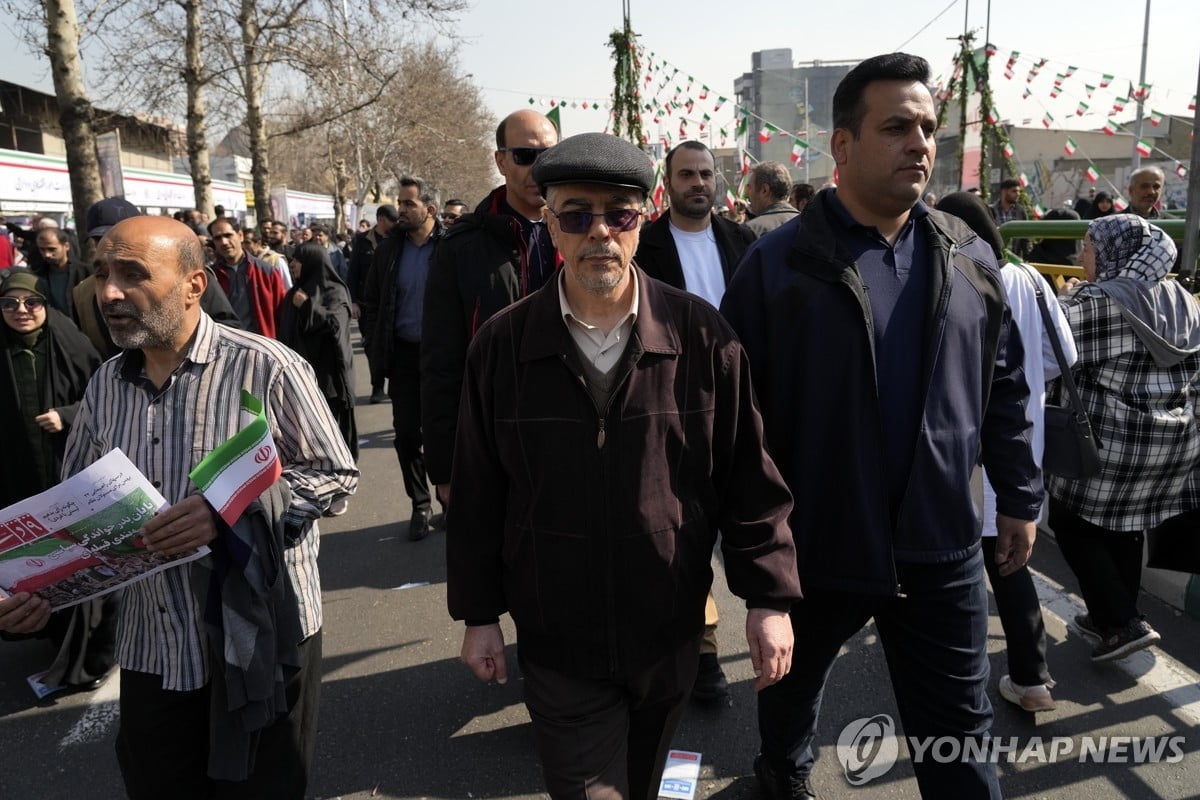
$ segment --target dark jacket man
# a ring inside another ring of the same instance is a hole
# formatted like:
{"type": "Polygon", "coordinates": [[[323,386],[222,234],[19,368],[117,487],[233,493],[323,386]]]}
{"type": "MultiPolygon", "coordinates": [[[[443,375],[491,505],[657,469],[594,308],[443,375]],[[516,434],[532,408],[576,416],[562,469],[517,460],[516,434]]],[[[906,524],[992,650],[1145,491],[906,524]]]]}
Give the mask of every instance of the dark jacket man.
{"type": "MultiPolygon", "coordinates": [[[[482,324],[497,312],[531,292],[527,247],[519,220],[504,211],[506,190],[503,186],[495,190],[474,209],[446,231],[433,258],[425,296],[421,359],[421,404],[426,467],[430,480],[436,484],[448,484],[457,423],[457,412],[467,348],[482,324]]],[[[556,270],[562,259],[555,255],[556,270]]]]}
{"type": "Polygon", "coordinates": [[[1017,346],[993,252],[962,221],[934,210],[916,221],[929,251],[931,307],[925,323],[921,416],[907,488],[894,520],[889,512],[887,479],[879,455],[883,449],[881,418],[888,411],[878,405],[871,311],[862,280],[850,258],[838,249],[827,215],[828,191],[818,194],[804,214],[781,228],[792,233],[767,236],[747,253],[721,307],[746,347],[764,413],[769,449],[790,486],[809,489],[797,501],[791,517],[803,585],[882,595],[898,592],[895,562],[948,562],[965,559],[979,549],[980,528],[968,480],[980,454],[999,491],[998,512],[1021,519],[1035,519],[1041,503],[1041,477],[1030,456],[1022,397],[1028,394],[1018,358],[1004,358],[1006,344],[1017,346]],[[746,312],[766,308],[766,315],[746,312]]]}
{"type": "Polygon", "coordinates": [[[517,625],[522,657],[567,674],[599,678],[636,673],[702,632],[705,596],[713,579],[708,558],[720,528],[729,587],[754,605],[786,609],[799,587],[783,579],[792,553],[786,523],[789,496],[761,443],[762,421],[752,401],[746,355],[725,322],[697,297],[637,274],[641,302],[608,407],[599,410],[585,386],[584,369],[562,316],[558,280],[498,315],[483,327],[471,348],[461,418],[474,422],[458,432],[453,485],[470,489],[469,501],[452,506],[454,534],[448,538],[449,604],[452,615],[471,624],[511,613],[517,625]],[[749,509],[772,509],[751,519],[749,509]]]}
{"type": "MultiPolygon", "coordinates": [[[[644,227],[634,261],[652,277],[678,288],[687,289],[677,248],[670,230],[670,214],[664,214],[644,227]]],[[[745,226],[725,219],[714,214],[712,218],[712,227],[727,285],[742,256],[755,238],[755,234],[745,226]]]]}
{"type": "MultiPolygon", "coordinates": [[[[360,326],[367,336],[368,357],[376,359],[379,364],[388,365],[391,354],[395,308],[395,270],[408,237],[408,232],[397,225],[378,243],[359,300],[362,311],[360,326]]],[[[435,217],[435,226],[430,238],[436,259],[437,248],[447,229],[435,217]]]]}

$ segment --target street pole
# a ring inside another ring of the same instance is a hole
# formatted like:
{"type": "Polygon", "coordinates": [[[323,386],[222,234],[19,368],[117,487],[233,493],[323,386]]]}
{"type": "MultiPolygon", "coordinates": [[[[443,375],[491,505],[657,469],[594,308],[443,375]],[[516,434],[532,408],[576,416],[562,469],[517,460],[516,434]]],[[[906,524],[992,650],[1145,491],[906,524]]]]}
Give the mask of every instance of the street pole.
{"type": "Polygon", "coordinates": [[[1137,92],[1137,118],[1135,123],[1134,150],[1132,165],[1135,171],[1139,168],[1141,161],[1141,156],[1137,148],[1143,134],[1144,116],[1145,93],[1142,88],[1146,81],[1146,70],[1150,16],[1151,0],[1146,0],[1143,40],[1142,45],[1139,85],[1137,92]]]}
{"type": "MultiPolygon", "coordinates": [[[[813,136],[812,126],[813,124],[809,111],[810,107],[809,98],[808,77],[804,78],[804,100],[805,108],[806,138],[811,143],[813,136]]],[[[804,167],[805,183],[810,183],[810,154],[805,153],[804,162],[804,167]]]]}
{"type": "MultiPolygon", "coordinates": [[[[1200,230],[1200,141],[1193,135],[1188,176],[1187,205],[1187,221],[1182,247],[1180,266],[1180,278],[1185,277],[1189,285],[1194,285],[1194,276],[1200,230]]],[[[1200,105],[1198,105],[1193,117],[1193,133],[1200,125],[1200,105]]],[[[1197,74],[1197,93],[1200,94],[1200,72],[1197,74]]]]}

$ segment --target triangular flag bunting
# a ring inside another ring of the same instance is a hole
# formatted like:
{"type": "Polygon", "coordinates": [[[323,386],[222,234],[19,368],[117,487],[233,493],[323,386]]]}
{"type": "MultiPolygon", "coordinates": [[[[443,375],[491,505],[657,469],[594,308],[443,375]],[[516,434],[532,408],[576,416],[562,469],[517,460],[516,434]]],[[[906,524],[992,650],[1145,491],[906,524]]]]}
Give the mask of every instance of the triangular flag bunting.
{"type": "Polygon", "coordinates": [[[1075,112],[1077,116],[1082,116],[1088,111],[1089,105],[1085,102],[1081,101],[1078,106],[1075,112]]]}
{"type": "Polygon", "coordinates": [[[1053,116],[1047,111],[1043,118],[1042,123],[1045,128],[1050,128],[1054,121],[1053,116]]]}
{"type": "Polygon", "coordinates": [[[1181,162],[1177,162],[1175,166],[1174,170],[1178,177],[1185,178],[1187,174],[1187,170],[1181,162]]]}
{"type": "Polygon", "coordinates": [[[1114,135],[1118,130],[1118,125],[1112,119],[1108,119],[1103,128],[1104,133],[1110,136],[1114,135]]]}
{"type": "Polygon", "coordinates": [[[1021,172],[1018,176],[1018,180],[1022,188],[1027,188],[1029,184],[1028,178],[1024,172],[1021,172]]]}
{"type": "Polygon", "coordinates": [[[1003,145],[1002,150],[1003,155],[1007,158],[1012,158],[1015,152],[1011,142],[1006,141],[1003,145]]]}
{"type": "Polygon", "coordinates": [[[1152,125],[1156,127],[1160,126],[1164,115],[1162,113],[1152,109],[1150,115],[1150,120],[1152,125]]]}
{"type": "Polygon", "coordinates": [[[1093,183],[1099,180],[1101,174],[1097,167],[1092,163],[1089,164],[1085,172],[1085,176],[1089,182],[1093,183]]]}
{"type": "Polygon", "coordinates": [[[1070,137],[1068,137],[1064,145],[1064,151],[1068,157],[1072,155],[1077,151],[1077,145],[1074,139],[1070,137]]]}
{"type": "Polygon", "coordinates": [[[1100,83],[1098,88],[1107,88],[1115,76],[1108,74],[1102,74],[1100,83]]]}
{"type": "Polygon", "coordinates": [[[1144,157],[1149,157],[1152,151],[1152,147],[1150,143],[1143,139],[1139,139],[1135,147],[1137,153],[1144,157]]]}

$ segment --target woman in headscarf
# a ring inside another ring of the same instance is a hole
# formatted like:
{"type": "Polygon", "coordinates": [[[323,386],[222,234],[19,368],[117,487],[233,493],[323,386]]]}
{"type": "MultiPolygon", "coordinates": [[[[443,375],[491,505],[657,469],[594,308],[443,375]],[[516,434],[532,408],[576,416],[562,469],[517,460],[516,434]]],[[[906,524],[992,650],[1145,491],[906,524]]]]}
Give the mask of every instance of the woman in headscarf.
{"type": "Polygon", "coordinates": [[[1087,213],[1087,219],[1095,219],[1112,215],[1117,213],[1112,197],[1108,192],[1097,192],[1087,213]]]}
{"type": "MultiPolygon", "coordinates": [[[[959,192],[945,196],[936,207],[963,220],[990,246],[996,256],[1013,320],[1021,338],[1022,366],[1032,396],[1025,413],[1032,427],[1032,450],[1036,464],[1041,465],[1044,446],[1044,412],[1046,383],[1060,375],[1059,366],[1049,336],[1057,336],[1068,364],[1075,361],[1075,346],[1064,315],[1054,301],[1052,289],[1030,264],[1007,262],[1002,236],[986,204],[975,193],[959,192]],[[1055,329],[1047,332],[1036,296],[1036,288],[1041,288],[1055,329]]],[[[1009,673],[1001,676],[998,686],[1001,697],[1030,712],[1055,710],[1055,703],[1050,690],[1056,685],[1047,667],[1045,627],[1040,603],[1028,565],[1004,577],[995,562],[996,536],[996,496],[985,471],[983,485],[983,539],[985,565],[1005,636],[1009,673]]]]}
{"type": "Polygon", "coordinates": [[[1110,661],[1154,644],[1161,637],[1137,611],[1145,531],[1188,510],[1183,492],[1189,473],[1200,456],[1200,438],[1194,408],[1200,388],[1200,312],[1193,297],[1174,280],[1165,280],[1176,259],[1176,246],[1160,229],[1133,213],[1100,217],[1091,223],[1079,258],[1088,281],[1069,280],[1060,301],[1076,340],[1079,358],[1073,374],[1100,447],[1101,469],[1096,476],[1079,480],[1049,475],[1050,523],[1064,557],[1076,576],[1089,613],[1074,618],[1082,633],[1098,641],[1091,660],[1110,661]]]}
{"type": "MultiPolygon", "coordinates": [[[[358,456],[357,435],[354,411],[354,379],[350,330],[351,313],[349,290],[332,268],[327,250],[316,242],[306,242],[296,247],[289,264],[294,283],[283,301],[279,339],[300,354],[312,365],[319,385],[339,425],[341,433],[354,457],[358,456]]],[[[349,503],[346,498],[338,498],[330,507],[328,514],[335,516],[345,513],[349,503]]]]}
{"type": "MultiPolygon", "coordinates": [[[[0,509],[58,485],[67,435],[90,377],[101,361],[94,347],[69,319],[48,304],[46,283],[28,269],[12,268],[0,280],[0,310],[3,351],[0,355],[0,418],[6,425],[4,456],[0,460],[0,509]]],[[[115,626],[119,597],[116,593],[55,613],[44,632],[60,650],[41,682],[48,686],[94,687],[111,669],[115,662],[115,626]]]]}

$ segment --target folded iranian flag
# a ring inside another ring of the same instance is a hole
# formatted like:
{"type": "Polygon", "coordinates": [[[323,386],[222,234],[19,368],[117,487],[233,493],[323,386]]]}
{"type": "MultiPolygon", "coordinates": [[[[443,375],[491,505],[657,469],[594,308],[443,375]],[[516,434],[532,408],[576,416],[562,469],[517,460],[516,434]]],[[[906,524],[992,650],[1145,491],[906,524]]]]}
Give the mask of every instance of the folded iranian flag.
{"type": "Polygon", "coordinates": [[[256,397],[243,389],[241,397],[241,415],[244,427],[231,438],[208,454],[188,475],[227,524],[232,526],[248,506],[281,476],[282,468],[262,404],[256,397]]]}

